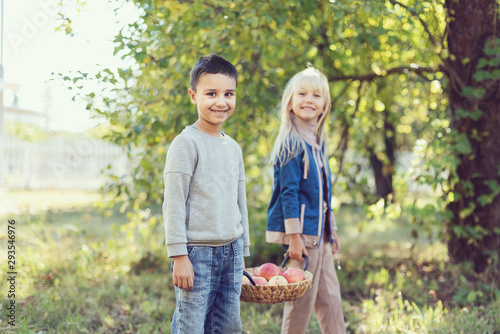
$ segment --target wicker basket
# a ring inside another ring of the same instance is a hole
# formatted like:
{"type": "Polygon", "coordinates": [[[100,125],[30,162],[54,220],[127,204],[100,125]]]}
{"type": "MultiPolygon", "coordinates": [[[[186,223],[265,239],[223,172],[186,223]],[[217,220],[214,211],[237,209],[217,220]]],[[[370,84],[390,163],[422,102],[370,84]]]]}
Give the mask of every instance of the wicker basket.
{"type": "MultiPolygon", "coordinates": [[[[305,280],[299,282],[276,286],[261,285],[243,284],[240,298],[242,301],[261,304],[272,304],[295,300],[303,296],[305,293],[312,285],[313,274],[307,270],[307,264],[304,270],[305,280]]],[[[247,277],[257,272],[258,268],[246,268],[246,275],[247,277]]],[[[287,270],[282,266],[287,262],[288,256],[283,262],[280,268],[282,271],[287,270]]]]}

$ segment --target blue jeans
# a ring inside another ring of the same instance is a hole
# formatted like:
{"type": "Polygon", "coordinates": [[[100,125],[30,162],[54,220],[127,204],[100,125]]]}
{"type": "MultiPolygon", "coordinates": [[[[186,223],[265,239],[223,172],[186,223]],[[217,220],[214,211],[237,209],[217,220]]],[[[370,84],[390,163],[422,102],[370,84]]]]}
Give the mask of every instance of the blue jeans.
{"type": "Polygon", "coordinates": [[[216,333],[226,334],[243,332],[240,317],[240,304],[241,284],[243,273],[243,240],[241,237],[231,243],[217,247],[197,246],[188,248],[188,256],[193,266],[194,278],[193,290],[187,292],[175,286],[176,306],[172,321],[172,334],[183,333],[187,334],[216,333]]]}

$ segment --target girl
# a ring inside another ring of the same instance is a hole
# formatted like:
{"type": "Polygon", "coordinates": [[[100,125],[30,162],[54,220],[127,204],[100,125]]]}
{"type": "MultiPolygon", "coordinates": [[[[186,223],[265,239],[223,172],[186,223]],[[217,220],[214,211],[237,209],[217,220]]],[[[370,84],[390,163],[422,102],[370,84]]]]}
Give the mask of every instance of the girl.
{"type": "Polygon", "coordinates": [[[305,334],[314,308],[315,313],[323,333],[346,333],[341,302],[340,288],[334,265],[333,255],[341,249],[337,238],[335,217],[331,208],[332,185],[326,150],[324,125],[330,113],[331,105],[328,82],[325,76],[316,69],[309,67],[295,75],[286,85],[280,107],[281,117],[281,124],[272,154],[272,161],[274,165],[274,188],[268,211],[266,242],[283,244],[292,260],[287,266],[304,267],[303,254],[309,257],[309,270],[314,276],[312,286],[302,298],[285,304],[282,327],[282,333],[290,333],[305,334]]]}

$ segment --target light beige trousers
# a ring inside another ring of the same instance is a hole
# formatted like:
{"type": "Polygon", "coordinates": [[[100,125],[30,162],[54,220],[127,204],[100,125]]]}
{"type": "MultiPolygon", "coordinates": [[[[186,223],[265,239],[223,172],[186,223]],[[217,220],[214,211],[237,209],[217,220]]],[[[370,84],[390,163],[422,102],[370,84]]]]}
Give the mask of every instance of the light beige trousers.
{"type": "MultiPolygon", "coordinates": [[[[323,334],[337,334],[346,333],[341,301],[341,295],[339,283],[334,265],[334,260],[330,243],[323,241],[319,248],[308,248],[309,265],[308,269],[314,276],[311,288],[299,299],[285,304],[281,334],[305,334],[313,311],[313,308],[323,334]]],[[[291,259],[287,267],[297,267],[303,269],[305,260],[300,263],[291,259]]]]}

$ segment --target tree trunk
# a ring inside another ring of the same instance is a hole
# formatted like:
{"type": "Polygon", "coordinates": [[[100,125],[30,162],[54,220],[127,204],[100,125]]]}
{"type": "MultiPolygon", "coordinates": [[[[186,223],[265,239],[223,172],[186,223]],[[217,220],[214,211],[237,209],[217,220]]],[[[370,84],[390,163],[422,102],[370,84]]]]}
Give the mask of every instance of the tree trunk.
{"type": "Polygon", "coordinates": [[[389,118],[389,113],[386,108],[384,111],[384,133],[383,131],[384,138],[385,152],[387,156],[388,164],[386,164],[378,158],[376,154],[372,148],[367,148],[370,156],[370,162],[374,173],[377,197],[385,198],[394,191],[393,186],[393,176],[395,160],[395,150],[396,146],[394,125],[392,123],[389,118]]]}
{"type": "MultiPolygon", "coordinates": [[[[494,229],[500,228],[500,195],[496,194],[490,203],[485,203],[479,196],[494,193],[488,183],[500,180],[500,81],[490,79],[478,83],[473,77],[477,70],[477,65],[480,58],[492,59],[495,55],[485,56],[484,49],[486,43],[500,37],[500,23],[498,19],[498,9],[496,0],[446,0],[445,4],[447,11],[447,39],[450,56],[443,65],[449,79],[449,99],[451,111],[451,127],[467,137],[471,145],[472,153],[458,154],[460,161],[456,171],[459,180],[454,188],[455,200],[448,205],[453,215],[448,224],[448,248],[450,259],[456,262],[473,261],[476,272],[483,272],[498,256],[500,245],[500,236],[494,229]],[[486,92],[483,96],[467,97],[463,93],[463,87],[485,88],[486,92]],[[482,110],[482,116],[478,119],[469,115],[476,110],[482,110]]],[[[483,69],[491,73],[500,66],[489,66],[483,69]]],[[[498,260],[496,264],[500,268],[498,260]]]]}
{"type": "Polygon", "coordinates": [[[376,154],[370,148],[370,160],[372,168],[374,172],[376,191],[378,198],[384,198],[393,192],[392,179],[392,173],[387,172],[384,167],[383,162],[379,160],[376,154]]]}

